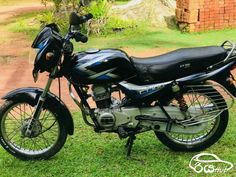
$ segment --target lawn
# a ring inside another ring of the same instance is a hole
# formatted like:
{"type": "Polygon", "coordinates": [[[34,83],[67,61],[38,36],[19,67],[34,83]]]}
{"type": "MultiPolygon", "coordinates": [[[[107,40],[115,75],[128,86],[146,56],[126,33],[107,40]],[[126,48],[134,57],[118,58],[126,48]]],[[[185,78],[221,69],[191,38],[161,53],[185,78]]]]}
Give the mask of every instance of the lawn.
{"type": "MultiPolygon", "coordinates": [[[[49,160],[45,161],[27,162],[19,160],[9,155],[2,149],[0,149],[0,159],[1,177],[30,177],[35,176],[39,177],[60,176],[76,176],[74,177],[83,176],[109,176],[113,177],[118,176],[125,176],[129,177],[138,176],[146,176],[150,177],[161,176],[174,176],[178,177],[189,176],[198,176],[188,166],[190,159],[198,153],[193,153],[173,152],[156,140],[153,132],[138,135],[134,145],[133,151],[130,159],[126,159],[125,140],[119,140],[118,135],[103,133],[105,134],[95,134],[92,129],[86,126],[82,121],[79,113],[74,113],[75,127],[75,135],[69,137],[64,147],[56,156],[49,160]]],[[[224,135],[218,143],[203,152],[213,153],[217,155],[222,159],[236,164],[236,155],[235,151],[236,141],[236,130],[235,128],[236,124],[235,119],[236,113],[231,110],[231,115],[229,125],[224,135]]],[[[219,174],[215,173],[207,176],[235,176],[236,171],[235,167],[227,173],[219,174]]]]}
{"type": "Polygon", "coordinates": [[[79,44],[84,48],[94,47],[101,48],[107,47],[116,48],[128,48],[136,50],[146,50],[156,48],[161,48],[172,49],[190,47],[204,46],[211,45],[220,45],[226,40],[232,40],[236,41],[236,29],[227,29],[220,31],[211,31],[203,33],[193,33],[195,34],[182,33],[177,30],[165,29],[161,28],[161,29],[148,27],[142,31],[133,34],[123,34],[111,35],[107,37],[95,37],[91,38],[87,44],[79,44]]]}
{"type": "MultiPolygon", "coordinates": [[[[124,32],[113,34],[107,35],[93,36],[89,36],[89,40],[87,44],[77,43],[74,42],[75,46],[75,51],[84,50],[88,48],[128,48],[132,50],[144,51],[146,50],[159,48],[162,49],[172,49],[181,48],[202,46],[213,45],[220,45],[226,40],[231,40],[236,41],[236,29],[228,29],[216,31],[211,31],[199,33],[191,33],[193,34],[186,33],[182,33],[176,29],[161,28],[155,27],[151,27],[145,24],[140,24],[140,27],[132,30],[130,29],[124,32]]],[[[10,31],[17,32],[21,32],[25,33],[30,36],[33,41],[40,29],[40,25],[38,22],[39,12],[32,12],[34,13],[26,14],[22,15],[8,22],[6,25],[10,31]]]]}

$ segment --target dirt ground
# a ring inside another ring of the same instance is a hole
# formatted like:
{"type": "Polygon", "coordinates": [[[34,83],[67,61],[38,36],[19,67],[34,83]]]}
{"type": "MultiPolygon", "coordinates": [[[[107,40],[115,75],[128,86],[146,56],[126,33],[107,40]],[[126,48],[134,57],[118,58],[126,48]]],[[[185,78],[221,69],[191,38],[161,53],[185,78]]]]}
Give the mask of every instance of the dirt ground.
{"type": "MultiPolygon", "coordinates": [[[[37,83],[33,83],[32,72],[33,65],[28,62],[28,57],[26,54],[29,52],[32,41],[28,37],[23,34],[12,33],[8,31],[4,26],[4,22],[17,15],[35,10],[39,10],[45,8],[40,3],[36,3],[32,4],[29,3],[16,6],[8,6],[0,7],[0,38],[4,41],[0,40],[0,84],[0,97],[4,96],[8,92],[17,88],[30,86],[33,87],[39,87],[44,88],[47,81],[47,74],[41,74],[37,83]]],[[[62,79],[61,83],[62,87],[62,100],[73,110],[78,109],[68,93],[67,83],[66,79],[62,79]]],[[[154,49],[149,51],[141,52],[133,51],[129,49],[125,49],[129,54],[141,57],[156,55],[162,53],[166,52],[166,49],[154,49]]],[[[52,92],[58,95],[58,83],[55,79],[51,88],[52,92]]],[[[0,100],[0,104],[2,104],[4,100],[0,100]]]]}
{"type": "MultiPolygon", "coordinates": [[[[17,88],[30,86],[33,87],[39,87],[43,88],[45,86],[47,79],[47,74],[41,74],[37,83],[33,83],[32,73],[31,75],[33,66],[28,62],[28,58],[27,54],[30,48],[32,41],[28,37],[23,34],[18,34],[9,32],[4,26],[4,22],[5,22],[16,15],[27,12],[38,10],[46,8],[39,3],[32,3],[23,4],[16,6],[6,6],[0,7],[0,97],[4,96],[8,92],[17,88]]],[[[79,109],[77,107],[70,97],[68,93],[67,82],[65,79],[62,79],[62,99],[71,110],[79,109]]],[[[155,49],[143,52],[139,52],[128,49],[124,49],[129,53],[127,54],[134,55],[140,57],[151,56],[160,54],[165,53],[168,49],[155,49]]],[[[55,80],[51,88],[51,91],[56,94],[58,93],[58,84],[56,80],[55,80]]],[[[0,104],[2,104],[4,100],[0,100],[0,104]]]]}

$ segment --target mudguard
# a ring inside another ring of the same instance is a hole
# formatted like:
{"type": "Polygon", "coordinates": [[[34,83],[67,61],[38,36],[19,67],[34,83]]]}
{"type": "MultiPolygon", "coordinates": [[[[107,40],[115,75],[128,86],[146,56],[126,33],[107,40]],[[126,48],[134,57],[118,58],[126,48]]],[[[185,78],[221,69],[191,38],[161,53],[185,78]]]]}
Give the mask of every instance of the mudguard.
{"type": "MultiPolygon", "coordinates": [[[[68,109],[64,103],[54,94],[50,92],[47,95],[45,104],[46,103],[51,104],[55,106],[60,112],[60,115],[63,115],[63,119],[61,116],[59,116],[64,124],[67,132],[69,135],[73,135],[74,131],[74,125],[72,117],[69,110],[68,109]]],[[[27,97],[33,100],[35,100],[35,102],[31,104],[37,104],[37,101],[39,97],[43,91],[43,89],[39,88],[32,87],[28,87],[26,88],[20,88],[12,91],[6,94],[2,99],[8,100],[12,100],[16,99],[25,98],[27,97]]]]}
{"type": "Polygon", "coordinates": [[[236,89],[234,85],[229,79],[231,76],[230,72],[232,68],[235,64],[236,63],[234,60],[226,65],[211,72],[208,72],[200,73],[186,77],[182,78],[176,81],[184,85],[195,84],[197,84],[203,82],[207,80],[211,80],[216,82],[220,84],[226,88],[235,98],[236,96],[236,89]]]}

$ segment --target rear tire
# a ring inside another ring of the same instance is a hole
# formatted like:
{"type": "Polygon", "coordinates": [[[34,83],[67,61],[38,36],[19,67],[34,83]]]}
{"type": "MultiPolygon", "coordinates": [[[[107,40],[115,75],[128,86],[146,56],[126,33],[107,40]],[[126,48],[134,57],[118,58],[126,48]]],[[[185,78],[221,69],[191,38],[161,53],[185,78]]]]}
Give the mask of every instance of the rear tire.
{"type": "Polygon", "coordinates": [[[53,105],[45,104],[44,106],[34,134],[31,138],[24,135],[25,127],[27,126],[27,122],[32,114],[33,107],[35,106],[35,101],[29,98],[24,98],[22,99],[18,99],[6,101],[1,107],[0,112],[0,142],[4,149],[14,156],[20,159],[25,160],[36,160],[47,159],[51,157],[57,153],[63,146],[65,142],[67,137],[67,133],[65,128],[59,116],[63,116],[58,113],[58,111],[53,105]]]}
{"type": "MultiPolygon", "coordinates": [[[[156,135],[159,140],[165,145],[171,149],[175,151],[184,151],[188,152],[195,151],[200,151],[205,149],[209,147],[218,141],[221,137],[225,131],[228,123],[228,119],[229,115],[228,110],[224,110],[216,119],[216,124],[215,122],[214,126],[211,131],[215,131],[211,134],[209,132],[209,137],[208,137],[204,140],[202,142],[200,141],[194,144],[189,143],[185,142],[178,142],[176,139],[172,138],[168,132],[155,132],[156,135]]],[[[226,102],[221,100],[220,103],[217,100],[220,98],[224,100],[224,99],[220,93],[216,90],[214,88],[210,88],[215,92],[217,93],[217,99],[215,99],[216,97],[209,93],[208,94],[204,93],[207,97],[213,101],[216,106],[227,106],[226,102]]],[[[203,93],[199,93],[202,94],[204,94],[203,93]]]]}

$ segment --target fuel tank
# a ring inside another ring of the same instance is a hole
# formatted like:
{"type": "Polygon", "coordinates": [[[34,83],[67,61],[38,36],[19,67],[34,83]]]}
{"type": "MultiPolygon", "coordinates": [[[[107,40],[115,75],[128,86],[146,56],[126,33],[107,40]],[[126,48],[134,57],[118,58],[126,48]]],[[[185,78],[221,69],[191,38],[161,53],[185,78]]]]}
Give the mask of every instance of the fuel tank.
{"type": "Polygon", "coordinates": [[[128,79],[136,76],[136,71],[127,54],[123,51],[116,49],[105,49],[103,50],[90,50],[78,53],[74,57],[72,61],[71,72],[72,81],[79,84],[94,84],[113,83],[117,83],[121,81],[128,80],[128,79]]]}

